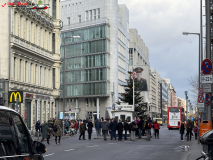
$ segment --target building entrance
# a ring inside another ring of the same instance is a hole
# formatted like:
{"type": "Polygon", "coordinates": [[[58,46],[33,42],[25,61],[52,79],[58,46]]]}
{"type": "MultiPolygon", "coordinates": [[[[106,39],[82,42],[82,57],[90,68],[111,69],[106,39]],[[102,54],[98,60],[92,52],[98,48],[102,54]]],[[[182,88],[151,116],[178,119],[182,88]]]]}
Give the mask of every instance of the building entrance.
{"type": "Polygon", "coordinates": [[[24,120],[29,130],[31,130],[31,101],[26,100],[25,103],[24,116],[24,120]]]}

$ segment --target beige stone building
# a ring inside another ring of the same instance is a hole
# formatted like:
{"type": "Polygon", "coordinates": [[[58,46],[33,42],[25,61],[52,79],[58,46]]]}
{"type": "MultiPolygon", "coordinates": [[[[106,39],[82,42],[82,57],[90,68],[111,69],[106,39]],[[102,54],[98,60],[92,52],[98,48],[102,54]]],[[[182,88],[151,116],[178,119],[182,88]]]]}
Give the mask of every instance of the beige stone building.
{"type": "MultiPolygon", "coordinates": [[[[5,86],[4,105],[17,110],[21,116],[22,116],[30,130],[34,128],[34,125],[37,120],[41,120],[43,122],[55,117],[55,100],[60,94],[60,68],[61,64],[60,57],[60,31],[62,28],[62,24],[60,20],[60,0],[55,0],[51,1],[46,1],[42,4],[49,4],[50,8],[45,10],[41,9],[39,10],[29,9],[21,6],[11,7],[7,5],[0,10],[1,20],[0,42],[2,46],[0,49],[0,78],[6,80],[9,86],[5,86]],[[16,105],[13,103],[8,103],[8,91],[23,91],[23,102],[16,105]]],[[[28,1],[24,1],[21,2],[27,2],[30,7],[34,4],[38,4],[38,0],[28,1]]],[[[6,0],[1,0],[3,4],[9,2],[6,0]]]]}

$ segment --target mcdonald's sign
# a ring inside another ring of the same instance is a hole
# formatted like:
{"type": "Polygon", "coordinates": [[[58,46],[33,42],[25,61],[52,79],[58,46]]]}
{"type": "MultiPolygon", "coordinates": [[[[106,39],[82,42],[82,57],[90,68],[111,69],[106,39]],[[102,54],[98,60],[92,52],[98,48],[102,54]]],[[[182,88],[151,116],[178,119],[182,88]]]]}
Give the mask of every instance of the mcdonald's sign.
{"type": "Polygon", "coordinates": [[[19,102],[18,100],[19,103],[23,103],[23,91],[8,91],[8,99],[9,103],[16,103],[17,98],[19,98],[19,102]]]}

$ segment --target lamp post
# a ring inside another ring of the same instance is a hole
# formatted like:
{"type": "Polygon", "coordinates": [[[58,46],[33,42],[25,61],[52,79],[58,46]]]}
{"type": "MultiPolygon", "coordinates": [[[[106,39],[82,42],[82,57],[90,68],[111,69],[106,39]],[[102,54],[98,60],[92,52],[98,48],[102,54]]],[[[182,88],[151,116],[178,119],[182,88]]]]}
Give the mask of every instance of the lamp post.
{"type": "Polygon", "coordinates": [[[194,35],[198,35],[199,37],[199,57],[198,55],[199,59],[198,57],[199,62],[198,71],[199,80],[198,83],[199,85],[198,88],[199,86],[198,90],[200,87],[200,69],[201,63],[200,65],[201,61],[201,52],[200,47],[201,49],[200,37],[200,33],[195,33],[183,32],[183,35],[189,35],[193,34],[194,35]]]}
{"type": "Polygon", "coordinates": [[[186,99],[186,121],[187,119],[188,110],[187,106],[188,96],[187,97],[188,91],[185,91],[186,99]]]}
{"type": "Polygon", "coordinates": [[[64,53],[63,68],[63,136],[64,134],[64,121],[65,107],[65,40],[69,38],[80,38],[80,36],[73,36],[71,37],[65,37],[64,40],[64,53]]]}

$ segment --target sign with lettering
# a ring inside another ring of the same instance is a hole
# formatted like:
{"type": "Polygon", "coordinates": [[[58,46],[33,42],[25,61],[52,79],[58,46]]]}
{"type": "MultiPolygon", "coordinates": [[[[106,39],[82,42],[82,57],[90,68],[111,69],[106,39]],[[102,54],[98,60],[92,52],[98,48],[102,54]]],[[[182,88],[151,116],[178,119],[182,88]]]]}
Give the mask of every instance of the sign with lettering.
{"type": "Polygon", "coordinates": [[[50,97],[40,95],[36,95],[36,98],[43,99],[50,100],[50,97]]]}
{"type": "Polygon", "coordinates": [[[134,109],[133,105],[115,105],[115,111],[134,111],[134,109]]]}
{"type": "Polygon", "coordinates": [[[17,102],[22,103],[23,103],[23,91],[8,91],[8,102],[11,103],[16,103],[17,97],[19,101],[17,102]]]}

